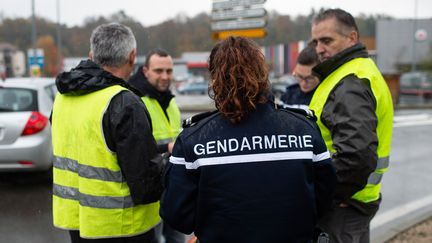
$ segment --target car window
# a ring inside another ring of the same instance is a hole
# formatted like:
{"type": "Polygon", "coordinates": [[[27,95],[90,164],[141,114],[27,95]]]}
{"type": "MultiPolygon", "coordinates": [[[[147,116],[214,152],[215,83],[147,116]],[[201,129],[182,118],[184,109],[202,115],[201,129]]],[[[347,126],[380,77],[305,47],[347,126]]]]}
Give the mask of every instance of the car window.
{"type": "Polygon", "coordinates": [[[427,73],[407,73],[402,75],[400,79],[400,83],[401,87],[414,88],[427,88],[431,86],[432,81],[431,74],[427,73]]]}
{"type": "Polygon", "coordinates": [[[31,111],[36,111],[38,106],[37,101],[37,93],[35,90],[20,88],[6,88],[2,87],[4,88],[0,88],[0,112],[4,112],[31,111]]]}
{"type": "Polygon", "coordinates": [[[47,93],[51,100],[52,102],[55,98],[55,96],[57,92],[57,88],[56,88],[55,84],[50,84],[52,85],[49,85],[44,88],[46,93],[47,93]]]}

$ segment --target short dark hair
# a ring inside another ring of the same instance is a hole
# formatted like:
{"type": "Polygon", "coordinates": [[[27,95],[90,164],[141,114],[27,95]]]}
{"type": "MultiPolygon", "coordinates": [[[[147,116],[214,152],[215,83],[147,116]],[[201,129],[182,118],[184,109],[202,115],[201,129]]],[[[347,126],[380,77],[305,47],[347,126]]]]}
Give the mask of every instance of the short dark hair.
{"type": "Polygon", "coordinates": [[[299,54],[297,59],[297,63],[302,65],[306,65],[309,66],[318,64],[319,62],[318,56],[315,49],[315,45],[313,43],[309,43],[299,54]]]}
{"type": "Polygon", "coordinates": [[[166,57],[170,56],[167,51],[161,48],[151,49],[146,55],[146,58],[144,64],[145,67],[149,68],[149,64],[150,60],[153,55],[157,55],[161,57],[166,57]]]}
{"type": "Polygon", "coordinates": [[[313,20],[313,24],[317,24],[323,21],[331,18],[335,18],[339,26],[338,30],[340,34],[345,35],[348,33],[346,32],[355,31],[359,35],[358,27],[357,26],[354,17],[349,13],[341,9],[337,8],[335,9],[329,9],[321,11],[315,16],[313,20]]]}

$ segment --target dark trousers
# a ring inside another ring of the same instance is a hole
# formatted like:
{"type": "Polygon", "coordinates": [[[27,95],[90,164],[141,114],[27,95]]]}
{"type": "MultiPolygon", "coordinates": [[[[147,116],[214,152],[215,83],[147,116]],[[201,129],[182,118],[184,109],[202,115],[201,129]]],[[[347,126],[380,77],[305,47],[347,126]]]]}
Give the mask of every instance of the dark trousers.
{"type": "Polygon", "coordinates": [[[153,243],[157,242],[156,240],[155,233],[154,229],[151,229],[151,230],[145,233],[139,235],[128,237],[115,238],[93,239],[85,239],[80,237],[79,231],[69,231],[72,243],[153,243]]]}
{"type": "Polygon", "coordinates": [[[186,239],[186,235],[172,228],[167,224],[163,222],[156,227],[155,228],[156,234],[156,238],[160,239],[159,240],[159,243],[185,243],[186,239]]]}
{"type": "Polygon", "coordinates": [[[163,228],[162,232],[165,239],[165,243],[184,243],[185,241],[185,235],[182,233],[172,228],[167,224],[163,224],[163,228]]]}
{"type": "Polygon", "coordinates": [[[328,234],[330,239],[330,243],[369,243],[370,241],[369,229],[370,223],[376,212],[371,215],[366,215],[351,206],[346,207],[337,207],[333,209],[328,213],[321,219],[320,219],[318,224],[319,228],[328,234]]]}

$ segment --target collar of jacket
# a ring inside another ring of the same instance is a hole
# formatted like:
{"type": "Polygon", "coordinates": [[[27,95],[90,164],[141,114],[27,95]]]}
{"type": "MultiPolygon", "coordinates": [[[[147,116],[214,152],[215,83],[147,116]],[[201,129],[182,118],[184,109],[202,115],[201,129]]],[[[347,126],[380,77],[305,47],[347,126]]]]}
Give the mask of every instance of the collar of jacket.
{"type": "Polygon", "coordinates": [[[351,60],[357,58],[365,58],[369,57],[366,48],[363,44],[359,43],[344,50],[327,60],[322,62],[314,67],[312,71],[313,71],[314,75],[318,77],[322,81],[329,75],[342,65],[351,60]]]}
{"type": "Polygon", "coordinates": [[[120,85],[129,89],[129,87],[123,79],[119,78],[104,70],[97,64],[90,60],[82,60],[78,65],[78,66],[72,69],[68,72],[64,72],[59,74],[56,79],[56,85],[58,90],[61,94],[72,95],[76,95],[76,96],[85,94],[100,90],[110,86],[116,85],[120,85]]]}
{"type": "Polygon", "coordinates": [[[129,79],[128,83],[137,90],[140,96],[148,96],[148,97],[156,99],[164,110],[167,108],[171,100],[174,96],[171,92],[172,91],[168,90],[164,92],[158,91],[148,80],[144,75],[142,71],[143,66],[140,66],[135,74],[129,79]]]}

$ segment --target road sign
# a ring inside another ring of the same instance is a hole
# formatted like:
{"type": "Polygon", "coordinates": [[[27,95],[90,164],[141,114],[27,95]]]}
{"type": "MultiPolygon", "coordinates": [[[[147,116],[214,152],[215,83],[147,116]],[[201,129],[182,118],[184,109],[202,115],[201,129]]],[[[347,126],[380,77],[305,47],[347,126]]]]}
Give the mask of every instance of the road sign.
{"type": "Polygon", "coordinates": [[[267,1],[265,0],[213,0],[212,21],[211,26],[212,34],[212,38],[217,40],[226,38],[231,35],[243,36],[253,38],[260,38],[266,35],[264,28],[266,25],[266,12],[262,5],[267,1]]]}
{"type": "Polygon", "coordinates": [[[224,1],[221,1],[213,2],[212,7],[213,10],[222,9],[229,9],[240,6],[248,6],[262,4],[266,2],[266,0],[228,0],[224,1]]]}
{"type": "Polygon", "coordinates": [[[265,37],[266,33],[265,29],[261,28],[257,28],[259,29],[253,29],[237,30],[233,30],[214,32],[212,34],[212,38],[216,40],[221,40],[226,38],[229,36],[241,36],[249,38],[261,38],[265,37]]]}
{"type": "Polygon", "coordinates": [[[263,18],[246,18],[248,19],[244,19],[232,20],[224,21],[212,22],[211,27],[212,31],[230,30],[241,29],[264,28],[266,24],[266,20],[263,18]]]}
{"type": "Polygon", "coordinates": [[[217,11],[213,11],[212,16],[212,20],[223,20],[241,18],[243,18],[262,17],[266,15],[266,12],[264,8],[258,8],[254,9],[247,9],[235,10],[217,11]]]}
{"type": "Polygon", "coordinates": [[[44,51],[41,49],[36,49],[36,58],[34,58],[34,53],[35,55],[34,49],[28,49],[27,52],[28,62],[29,66],[35,65],[39,65],[39,67],[43,68],[44,66],[44,51]]]}
{"type": "Polygon", "coordinates": [[[427,34],[426,30],[422,29],[418,29],[415,33],[415,39],[418,41],[425,41],[427,38],[427,34]]]}

